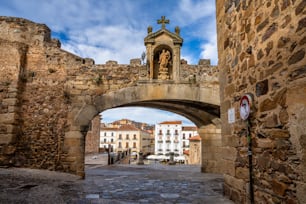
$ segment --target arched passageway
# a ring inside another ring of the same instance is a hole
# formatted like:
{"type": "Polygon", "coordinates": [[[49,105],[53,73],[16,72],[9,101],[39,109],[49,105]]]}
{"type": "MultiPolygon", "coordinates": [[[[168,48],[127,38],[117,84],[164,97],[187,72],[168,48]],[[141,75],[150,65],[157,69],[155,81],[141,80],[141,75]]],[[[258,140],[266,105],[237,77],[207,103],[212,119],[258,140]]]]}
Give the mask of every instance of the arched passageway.
{"type": "MultiPolygon", "coordinates": [[[[221,146],[221,141],[220,132],[212,131],[206,131],[210,124],[219,125],[219,97],[215,94],[214,90],[188,84],[146,84],[133,87],[129,87],[95,97],[92,104],[83,104],[82,107],[76,107],[78,110],[74,118],[73,123],[76,130],[70,131],[66,134],[73,138],[73,134],[83,142],[84,132],[82,132],[87,130],[91,120],[99,113],[105,110],[118,107],[130,107],[137,106],[155,108],[168,111],[179,114],[187,118],[194,123],[198,127],[200,135],[204,141],[202,145],[221,146]],[[218,141],[209,143],[205,142],[206,139],[218,141]]],[[[82,171],[84,168],[83,164],[84,158],[84,150],[82,150],[79,155],[79,160],[75,163],[82,171]]],[[[206,161],[210,160],[212,154],[214,154],[213,147],[211,147],[209,156],[207,150],[205,153],[208,157],[202,157],[202,161],[206,161]]],[[[203,171],[207,171],[207,167],[202,167],[203,171]]],[[[85,148],[84,147],[81,142],[81,148],[85,148]]],[[[212,172],[217,170],[208,170],[212,172]]],[[[74,148],[70,146],[69,148],[74,148]]]]}

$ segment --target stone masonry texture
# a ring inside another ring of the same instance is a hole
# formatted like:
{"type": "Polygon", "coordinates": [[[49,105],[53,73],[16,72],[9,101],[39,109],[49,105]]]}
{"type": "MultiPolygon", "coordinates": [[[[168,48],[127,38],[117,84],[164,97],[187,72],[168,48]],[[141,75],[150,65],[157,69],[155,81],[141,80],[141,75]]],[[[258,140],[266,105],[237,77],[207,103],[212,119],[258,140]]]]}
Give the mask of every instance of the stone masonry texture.
{"type": "Polygon", "coordinates": [[[140,59],[132,59],[129,64],[119,64],[115,61],[110,60],[103,64],[96,65],[92,59],[80,57],[61,49],[61,44],[59,40],[51,38],[51,31],[46,25],[35,23],[25,19],[10,17],[0,17],[0,165],[52,170],[73,173],[84,177],[85,138],[90,126],[91,120],[104,110],[128,104],[161,108],[179,113],[188,116],[196,123],[199,128],[210,123],[215,119],[219,118],[219,87],[218,76],[219,72],[216,66],[211,66],[209,60],[200,60],[198,65],[188,65],[186,61],[181,60],[179,65],[181,70],[178,81],[163,81],[151,82],[147,80],[147,66],[142,64],[140,59]],[[186,104],[191,108],[186,108],[186,104]]]}
{"type": "Polygon", "coordinates": [[[306,60],[305,56],[306,48],[305,0],[216,0],[218,43],[218,49],[220,76],[221,113],[222,126],[223,162],[228,166],[225,175],[225,194],[237,203],[249,203],[249,182],[246,132],[246,123],[240,119],[239,112],[240,99],[245,93],[250,93],[254,98],[250,116],[253,159],[253,171],[255,203],[306,203],[306,124],[306,60]],[[228,124],[228,112],[229,108],[235,108],[236,122],[228,124]]]}

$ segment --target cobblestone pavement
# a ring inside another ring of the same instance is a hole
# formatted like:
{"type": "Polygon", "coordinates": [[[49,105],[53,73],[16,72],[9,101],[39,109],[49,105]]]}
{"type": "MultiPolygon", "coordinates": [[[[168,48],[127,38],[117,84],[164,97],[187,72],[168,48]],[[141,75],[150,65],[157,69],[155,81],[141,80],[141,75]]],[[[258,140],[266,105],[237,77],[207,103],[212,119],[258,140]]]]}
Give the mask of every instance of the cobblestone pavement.
{"type": "Polygon", "coordinates": [[[219,204],[223,203],[228,204],[233,203],[222,195],[222,176],[217,174],[206,174],[200,173],[199,166],[175,165],[171,166],[152,163],[148,165],[118,165],[108,166],[96,164],[86,165],[86,179],[83,180],[76,176],[68,174],[41,170],[25,169],[0,169],[0,175],[1,179],[0,186],[0,203],[10,204],[9,203],[35,204],[42,203],[46,204],[50,203],[87,204],[94,204],[103,203],[108,204],[161,203],[196,203],[219,204]]]}

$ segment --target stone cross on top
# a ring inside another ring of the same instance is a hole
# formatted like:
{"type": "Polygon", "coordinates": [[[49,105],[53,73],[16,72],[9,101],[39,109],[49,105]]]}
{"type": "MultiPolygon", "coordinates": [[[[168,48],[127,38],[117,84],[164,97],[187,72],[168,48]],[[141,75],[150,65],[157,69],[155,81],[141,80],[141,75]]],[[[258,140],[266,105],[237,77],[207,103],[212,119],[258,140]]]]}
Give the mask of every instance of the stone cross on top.
{"type": "Polygon", "coordinates": [[[158,24],[162,24],[162,29],[165,29],[165,24],[169,24],[170,22],[170,20],[166,19],[165,16],[161,16],[161,19],[158,19],[157,22],[158,24]]]}

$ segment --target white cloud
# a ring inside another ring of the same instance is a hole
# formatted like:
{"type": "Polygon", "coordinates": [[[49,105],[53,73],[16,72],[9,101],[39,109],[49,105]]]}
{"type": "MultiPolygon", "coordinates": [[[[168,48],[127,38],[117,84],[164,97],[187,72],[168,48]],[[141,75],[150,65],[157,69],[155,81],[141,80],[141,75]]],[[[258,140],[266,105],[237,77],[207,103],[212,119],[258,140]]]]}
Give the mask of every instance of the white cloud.
{"type": "MultiPolygon", "coordinates": [[[[147,26],[152,25],[155,33],[161,26],[156,24],[156,20],[165,15],[169,19],[171,24],[166,26],[171,31],[177,24],[181,29],[181,33],[184,40],[181,56],[191,64],[197,64],[199,57],[204,58],[210,58],[213,64],[217,62],[216,33],[215,22],[215,0],[182,0],[178,1],[134,0],[111,0],[95,1],[73,0],[54,0],[50,1],[32,0],[23,1],[19,0],[9,0],[1,2],[0,11],[1,15],[13,16],[25,18],[40,23],[46,24],[53,32],[65,34],[66,38],[61,40],[62,44],[62,48],[80,56],[93,58],[97,64],[103,64],[109,60],[116,60],[120,64],[127,64],[131,58],[140,58],[141,53],[146,50],[142,40],[146,35],[147,26]],[[197,44],[187,44],[190,42],[197,42],[197,44]]],[[[117,113],[115,110],[105,118],[114,116],[118,114],[118,119],[130,116],[137,117],[133,120],[140,121],[149,119],[148,123],[154,123],[166,120],[178,120],[179,116],[153,109],[146,110],[118,111],[117,113]]]]}
{"type": "Polygon", "coordinates": [[[145,35],[143,32],[133,29],[129,27],[119,26],[93,26],[93,27],[86,29],[82,31],[75,32],[71,32],[70,38],[67,42],[63,43],[63,48],[68,50],[83,57],[90,57],[94,59],[97,64],[103,64],[109,60],[116,60],[120,64],[128,64],[131,58],[140,58],[141,54],[145,49],[143,41],[138,39],[143,39],[145,35]]]}
{"type": "Polygon", "coordinates": [[[122,108],[116,108],[107,110],[101,113],[102,117],[101,117],[103,122],[108,123],[118,120],[123,118],[133,120],[139,122],[144,122],[150,124],[156,124],[165,121],[181,120],[186,125],[194,125],[193,123],[184,117],[173,113],[156,109],[139,107],[126,107],[122,108]]]}
{"type": "Polygon", "coordinates": [[[210,41],[210,42],[202,44],[201,47],[202,50],[200,56],[202,57],[200,58],[207,59],[211,59],[211,64],[216,65],[217,65],[218,61],[218,56],[216,51],[217,49],[217,42],[215,41],[210,41]]]}

